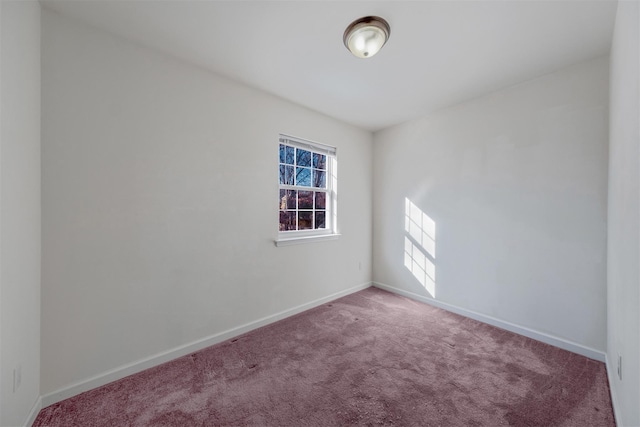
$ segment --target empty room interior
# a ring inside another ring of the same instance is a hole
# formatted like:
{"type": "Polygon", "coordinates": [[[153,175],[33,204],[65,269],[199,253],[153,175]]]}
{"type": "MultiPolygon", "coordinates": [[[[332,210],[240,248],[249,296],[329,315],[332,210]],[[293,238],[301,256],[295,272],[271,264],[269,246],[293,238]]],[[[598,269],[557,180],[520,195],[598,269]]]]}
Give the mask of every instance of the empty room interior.
{"type": "MultiPolygon", "coordinates": [[[[233,387],[219,378],[233,371],[248,387],[219,389],[205,404],[202,389],[192,386],[180,407],[168,403],[178,392],[144,400],[146,418],[130,418],[126,425],[595,425],[609,410],[611,425],[640,427],[640,4],[637,0],[551,1],[137,1],[2,0],[0,4],[0,370],[0,426],[58,425],[53,420],[92,396],[92,412],[122,388],[162,370],[207,359],[203,387],[233,387]],[[261,393],[227,419],[223,411],[257,390],[261,393]],[[580,371],[586,365],[602,373],[597,391],[580,371]],[[341,352],[342,359],[317,343],[324,340],[341,352]],[[314,400],[316,405],[296,407],[295,398],[314,400]],[[226,348],[218,366],[207,357],[226,348]],[[543,405],[531,390],[549,390],[543,405]],[[265,415],[256,410],[265,401],[273,406],[265,415]]],[[[74,425],[112,425],[128,403],[74,425]]]]}

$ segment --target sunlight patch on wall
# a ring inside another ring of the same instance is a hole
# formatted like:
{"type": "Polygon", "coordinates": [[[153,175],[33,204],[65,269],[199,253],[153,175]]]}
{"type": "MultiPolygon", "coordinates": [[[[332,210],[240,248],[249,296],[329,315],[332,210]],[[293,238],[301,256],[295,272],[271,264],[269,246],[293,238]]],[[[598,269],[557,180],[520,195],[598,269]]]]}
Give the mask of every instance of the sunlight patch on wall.
{"type": "Polygon", "coordinates": [[[435,298],[436,279],[435,278],[435,266],[436,242],[435,238],[436,226],[435,222],[412,202],[407,198],[405,198],[405,228],[404,251],[404,265],[414,276],[433,298],[435,298]]]}

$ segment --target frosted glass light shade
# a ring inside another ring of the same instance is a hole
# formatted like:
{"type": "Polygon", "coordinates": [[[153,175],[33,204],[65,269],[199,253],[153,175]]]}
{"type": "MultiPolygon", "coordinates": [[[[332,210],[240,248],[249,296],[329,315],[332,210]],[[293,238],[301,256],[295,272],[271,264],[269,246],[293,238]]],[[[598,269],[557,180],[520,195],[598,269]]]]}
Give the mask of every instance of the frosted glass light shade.
{"type": "Polygon", "coordinates": [[[389,25],[384,19],[374,16],[368,16],[357,20],[351,23],[346,29],[343,37],[343,41],[348,50],[355,56],[361,58],[368,58],[374,56],[384,45],[388,39],[390,34],[390,29],[389,25]]]}

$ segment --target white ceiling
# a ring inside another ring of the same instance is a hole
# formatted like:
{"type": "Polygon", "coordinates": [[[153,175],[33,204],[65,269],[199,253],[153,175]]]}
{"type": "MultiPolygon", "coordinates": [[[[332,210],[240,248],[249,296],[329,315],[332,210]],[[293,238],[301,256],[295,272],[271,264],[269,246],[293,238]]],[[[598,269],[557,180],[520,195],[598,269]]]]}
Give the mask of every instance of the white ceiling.
{"type": "Polygon", "coordinates": [[[617,2],[609,0],[486,0],[464,1],[452,0],[430,1],[291,1],[91,0],[41,0],[45,7],[207,68],[217,73],[366,129],[375,131],[459,102],[551,72],[570,64],[609,52],[617,2]],[[342,34],[352,20],[367,15],[379,15],[391,24],[391,37],[381,53],[369,59],[354,58],[343,45],[342,34]]]}

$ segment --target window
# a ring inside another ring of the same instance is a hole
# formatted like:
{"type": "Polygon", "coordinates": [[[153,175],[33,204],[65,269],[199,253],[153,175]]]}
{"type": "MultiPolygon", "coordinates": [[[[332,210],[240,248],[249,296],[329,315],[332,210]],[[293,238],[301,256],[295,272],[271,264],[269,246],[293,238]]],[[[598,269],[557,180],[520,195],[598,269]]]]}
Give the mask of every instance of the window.
{"type": "Polygon", "coordinates": [[[336,148],[285,135],[280,135],[279,142],[279,235],[278,242],[322,236],[336,235],[336,148]]]}

